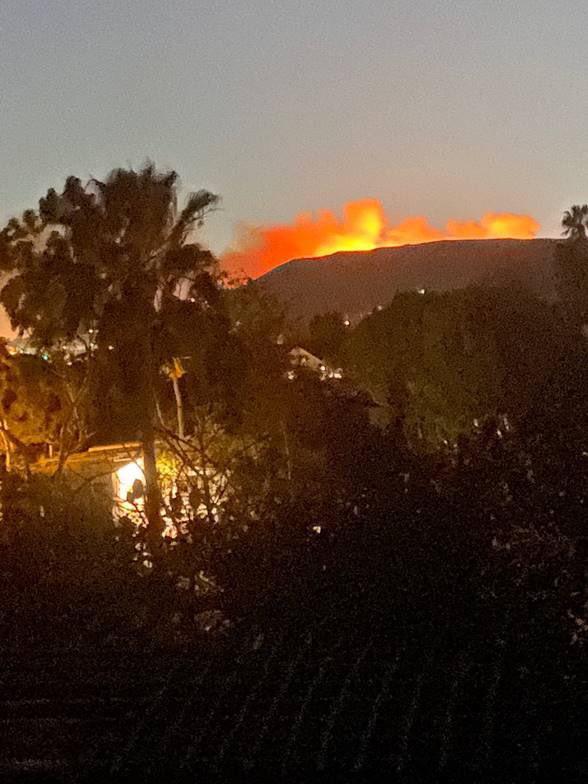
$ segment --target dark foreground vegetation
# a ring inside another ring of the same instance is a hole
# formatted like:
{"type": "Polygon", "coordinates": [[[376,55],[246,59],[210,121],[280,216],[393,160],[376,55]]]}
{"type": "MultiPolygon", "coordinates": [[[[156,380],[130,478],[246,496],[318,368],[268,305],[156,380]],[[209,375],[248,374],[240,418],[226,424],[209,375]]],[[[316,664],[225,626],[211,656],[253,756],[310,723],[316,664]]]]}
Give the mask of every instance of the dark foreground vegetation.
{"type": "Polygon", "coordinates": [[[492,438],[476,447],[477,458],[451,475],[420,473],[414,462],[406,472],[379,463],[380,479],[362,485],[361,508],[321,509],[321,518],[301,498],[286,504],[248,535],[211,542],[209,558],[200,551],[191,557],[217,578],[223,592],[205,597],[177,590],[178,563],[173,550],[166,552],[161,575],[139,575],[129,542],[113,527],[81,510],[15,518],[3,528],[2,698],[4,775],[40,775],[34,764],[61,774],[84,771],[89,780],[193,780],[194,774],[222,782],[229,774],[309,782],[320,774],[404,780],[550,781],[554,776],[582,782],[586,769],[585,731],[588,688],[585,663],[586,553],[584,499],[585,481],[571,470],[564,453],[541,468],[527,456],[521,466],[517,445],[492,438]],[[320,518],[320,535],[312,530],[320,518]]]}
{"type": "Polygon", "coordinates": [[[562,244],[554,273],[561,299],[547,304],[524,292],[479,288],[440,295],[407,293],[351,330],[336,313],[293,326],[250,285],[226,289],[209,255],[192,242],[192,230],[215,197],[197,193],[182,213],[175,208],[175,177],[147,170],[114,173],[107,182],[84,187],[75,179],[1,234],[2,265],[14,275],[0,296],[13,320],[39,350],[35,356],[3,354],[1,372],[5,466],[1,479],[0,571],[0,769],[4,780],[209,781],[245,780],[584,781],[588,770],[584,738],[588,707],[587,478],[588,384],[584,211],[567,216],[573,238],[562,244]],[[91,445],[128,439],[142,442],[146,480],[113,515],[112,500],[67,468],[69,459],[91,445]],[[304,342],[330,366],[344,368],[342,380],[289,365],[288,348],[304,342]]]}

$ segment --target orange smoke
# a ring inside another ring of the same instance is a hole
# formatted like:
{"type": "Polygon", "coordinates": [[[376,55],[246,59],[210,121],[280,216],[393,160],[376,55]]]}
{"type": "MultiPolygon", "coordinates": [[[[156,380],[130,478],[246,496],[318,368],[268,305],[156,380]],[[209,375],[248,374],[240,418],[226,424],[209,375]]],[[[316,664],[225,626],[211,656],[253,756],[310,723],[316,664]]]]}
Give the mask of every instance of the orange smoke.
{"type": "Polygon", "coordinates": [[[539,225],[531,216],[506,213],[486,213],[477,221],[448,220],[444,229],[435,228],[422,216],[408,217],[396,225],[390,225],[380,201],[375,199],[365,199],[344,204],[342,220],[329,210],[321,210],[314,216],[310,213],[300,213],[291,224],[256,227],[239,227],[234,247],[223,255],[222,262],[224,268],[234,273],[244,272],[251,277],[256,277],[282,263],[292,259],[324,256],[340,251],[363,251],[378,248],[445,240],[514,238],[531,239],[538,233],[539,225]]]}

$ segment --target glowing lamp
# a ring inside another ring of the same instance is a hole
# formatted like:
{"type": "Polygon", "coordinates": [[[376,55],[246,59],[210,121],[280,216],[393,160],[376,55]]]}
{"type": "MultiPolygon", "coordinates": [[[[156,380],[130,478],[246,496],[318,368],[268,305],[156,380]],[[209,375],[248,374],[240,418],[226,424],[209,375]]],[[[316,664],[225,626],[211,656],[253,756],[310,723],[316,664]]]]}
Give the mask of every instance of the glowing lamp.
{"type": "Polygon", "coordinates": [[[144,472],[143,460],[140,458],[135,461],[130,462],[118,468],[115,472],[117,486],[116,491],[117,500],[126,503],[127,499],[129,493],[133,494],[135,482],[139,481],[144,485],[145,481],[144,472]]]}

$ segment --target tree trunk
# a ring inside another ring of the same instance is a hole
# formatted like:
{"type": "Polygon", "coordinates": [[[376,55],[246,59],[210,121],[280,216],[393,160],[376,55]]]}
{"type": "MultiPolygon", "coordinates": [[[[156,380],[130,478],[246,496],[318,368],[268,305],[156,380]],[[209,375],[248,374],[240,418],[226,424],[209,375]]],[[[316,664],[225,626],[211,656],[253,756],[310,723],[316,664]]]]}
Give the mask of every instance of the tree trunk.
{"type": "Polygon", "coordinates": [[[154,428],[152,422],[145,422],[142,434],[142,446],[145,481],[145,512],[147,520],[147,541],[154,564],[160,555],[164,525],[161,516],[161,501],[157,471],[154,428]]]}
{"type": "Polygon", "coordinates": [[[172,381],[176,403],[177,417],[177,434],[180,439],[184,439],[184,417],[183,402],[179,385],[179,378],[174,374],[172,374],[172,381]]]}
{"type": "Polygon", "coordinates": [[[11,461],[12,450],[10,441],[6,433],[6,425],[3,419],[2,424],[1,434],[4,445],[5,453],[5,470],[10,471],[12,466],[11,461]]]}
{"type": "Polygon", "coordinates": [[[144,332],[144,406],[141,432],[145,482],[145,513],[147,520],[147,543],[155,566],[161,554],[164,525],[161,515],[161,497],[158,479],[156,458],[155,435],[156,398],[155,387],[156,370],[153,353],[152,336],[152,330],[148,325],[144,332]]]}

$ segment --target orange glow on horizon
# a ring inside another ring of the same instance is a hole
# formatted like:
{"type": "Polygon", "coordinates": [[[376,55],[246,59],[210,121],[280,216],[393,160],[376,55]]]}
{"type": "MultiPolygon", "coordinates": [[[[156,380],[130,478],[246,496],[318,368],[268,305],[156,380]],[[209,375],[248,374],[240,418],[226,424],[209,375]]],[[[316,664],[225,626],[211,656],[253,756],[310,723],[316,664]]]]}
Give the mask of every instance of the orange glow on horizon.
{"type": "Polygon", "coordinates": [[[258,227],[242,226],[238,229],[235,244],[221,258],[222,266],[231,273],[244,273],[251,277],[256,277],[287,261],[298,258],[322,257],[341,251],[365,251],[380,248],[445,240],[476,239],[533,239],[541,228],[537,221],[529,215],[506,213],[486,213],[478,220],[448,220],[443,229],[432,226],[424,216],[411,216],[392,226],[379,199],[364,199],[344,204],[342,220],[329,210],[321,210],[315,215],[308,213],[300,213],[292,223],[258,227]]]}

